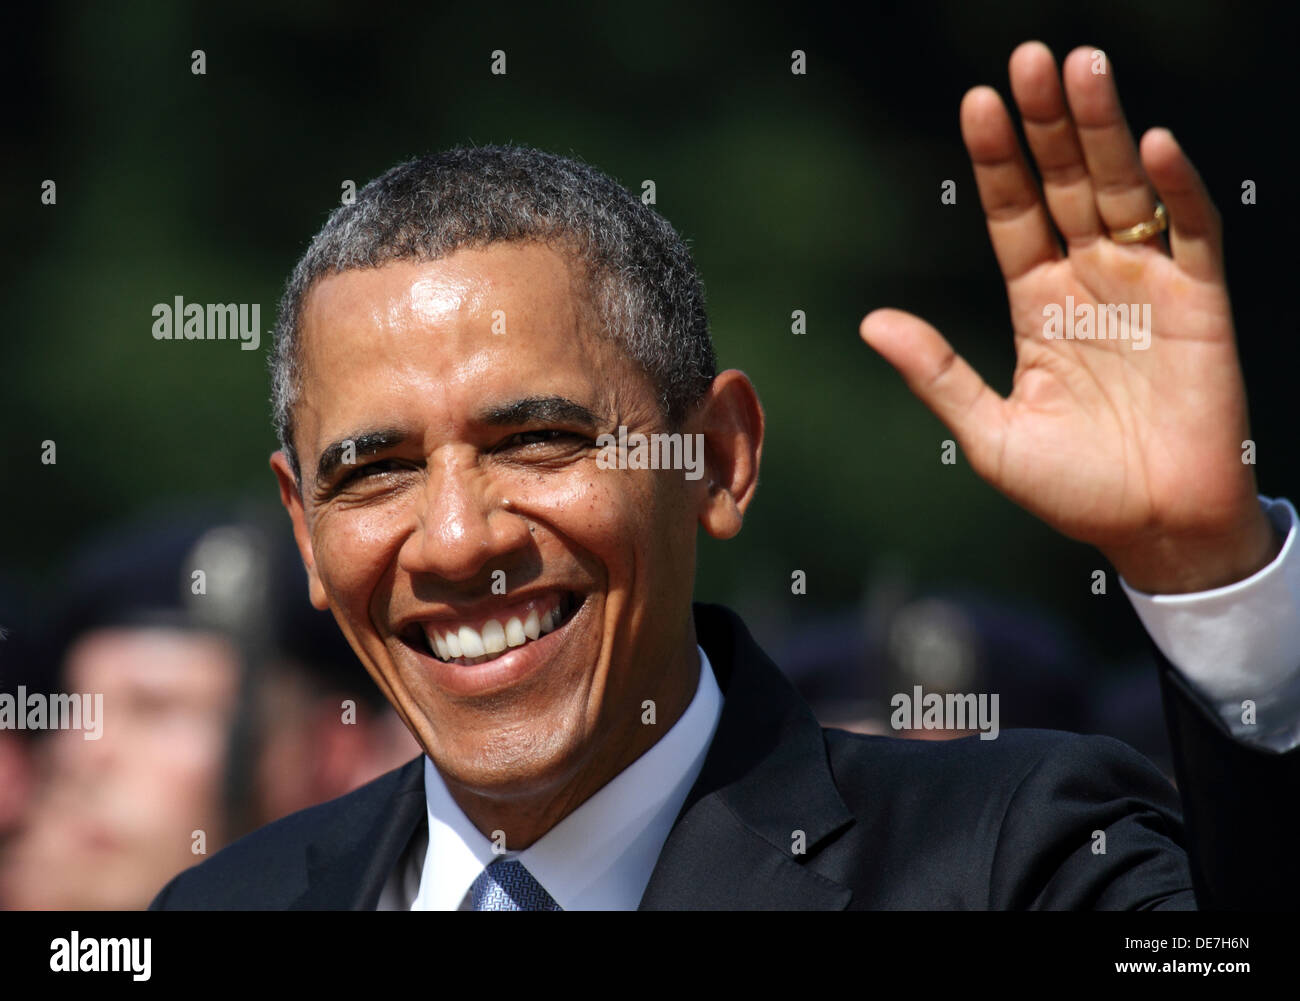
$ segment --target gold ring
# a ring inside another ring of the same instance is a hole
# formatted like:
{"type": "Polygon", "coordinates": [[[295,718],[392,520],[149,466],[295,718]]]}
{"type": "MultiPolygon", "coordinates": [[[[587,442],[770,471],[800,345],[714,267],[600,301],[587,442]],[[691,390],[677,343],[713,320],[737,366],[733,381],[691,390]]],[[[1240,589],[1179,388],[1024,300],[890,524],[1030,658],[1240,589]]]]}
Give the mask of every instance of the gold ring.
{"type": "Polygon", "coordinates": [[[1168,228],[1168,215],[1165,206],[1159,201],[1156,205],[1153,218],[1123,229],[1111,231],[1109,235],[1114,242],[1122,244],[1131,244],[1146,241],[1168,228]]]}

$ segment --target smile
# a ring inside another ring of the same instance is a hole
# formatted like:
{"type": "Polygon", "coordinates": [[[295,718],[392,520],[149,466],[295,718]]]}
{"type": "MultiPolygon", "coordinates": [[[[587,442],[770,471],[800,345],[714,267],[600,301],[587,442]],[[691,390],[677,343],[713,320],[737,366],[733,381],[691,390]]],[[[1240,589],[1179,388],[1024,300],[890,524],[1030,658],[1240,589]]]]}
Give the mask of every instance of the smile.
{"type": "Polygon", "coordinates": [[[582,604],[582,599],[574,592],[552,592],[523,602],[510,603],[493,616],[457,620],[445,619],[429,620],[415,624],[403,631],[402,638],[409,645],[443,663],[470,666],[491,661],[510,650],[527,646],[565,625],[582,604]]]}

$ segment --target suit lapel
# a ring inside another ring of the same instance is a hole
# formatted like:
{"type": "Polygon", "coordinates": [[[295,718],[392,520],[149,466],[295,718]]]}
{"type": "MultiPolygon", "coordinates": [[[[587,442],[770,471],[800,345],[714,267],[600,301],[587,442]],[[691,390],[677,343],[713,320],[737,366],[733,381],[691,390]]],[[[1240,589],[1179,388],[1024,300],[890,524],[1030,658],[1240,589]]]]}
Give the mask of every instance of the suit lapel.
{"type": "Polygon", "coordinates": [[[377,783],[372,804],[360,803],[316,836],[306,849],[308,888],[292,905],[290,909],[375,910],[384,885],[426,814],[422,754],[392,774],[390,783],[377,783]]]}
{"type": "Polygon", "coordinates": [[[714,668],[725,700],[718,728],[701,771],[664,846],[639,907],[643,909],[844,909],[852,897],[851,889],[820,874],[811,866],[826,839],[854,820],[836,789],[827,761],[821,726],[778,668],[762,652],[737,616],[721,606],[695,605],[696,633],[714,668]],[[800,835],[802,831],[803,855],[794,851],[800,835]]]}

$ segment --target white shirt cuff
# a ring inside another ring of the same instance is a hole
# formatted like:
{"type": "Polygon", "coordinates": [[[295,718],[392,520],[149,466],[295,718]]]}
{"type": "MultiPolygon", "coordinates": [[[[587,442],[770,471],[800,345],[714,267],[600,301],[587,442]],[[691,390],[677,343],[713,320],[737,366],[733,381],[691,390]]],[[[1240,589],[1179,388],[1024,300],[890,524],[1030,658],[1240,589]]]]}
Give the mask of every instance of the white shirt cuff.
{"type": "Polygon", "coordinates": [[[1296,539],[1299,520],[1292,504],[1286,499],[1273,500],[1260,496],[1265,512],[1286,540],[1274,561],[1243,581],[1207,591],[1170,595],[1153,595],[1134,590],[1120,577],[1121,583],[1143,625],[1162,653],[1199,694],[1215,707],[1232,734],[1242,742],[1282,753],[1300,745],[1300,546],[1296,539]]]}

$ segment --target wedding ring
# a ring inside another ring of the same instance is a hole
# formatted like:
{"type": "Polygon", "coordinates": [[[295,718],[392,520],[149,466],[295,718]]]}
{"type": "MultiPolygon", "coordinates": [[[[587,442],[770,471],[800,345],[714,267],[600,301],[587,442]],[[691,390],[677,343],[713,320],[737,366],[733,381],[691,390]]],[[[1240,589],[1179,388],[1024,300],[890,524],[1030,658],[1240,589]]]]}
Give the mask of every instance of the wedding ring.
{"type": "Polygon", "coordinates": [[[1131,244],[1146,241],[1168,228],[1168,214],[1163,204],[1157,202],[1153,218],[1123,229],[1111,231],[1109,235],[1114,242],[1122,244],[1131,244]]]}

